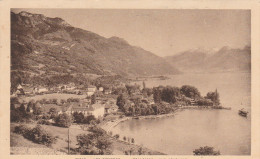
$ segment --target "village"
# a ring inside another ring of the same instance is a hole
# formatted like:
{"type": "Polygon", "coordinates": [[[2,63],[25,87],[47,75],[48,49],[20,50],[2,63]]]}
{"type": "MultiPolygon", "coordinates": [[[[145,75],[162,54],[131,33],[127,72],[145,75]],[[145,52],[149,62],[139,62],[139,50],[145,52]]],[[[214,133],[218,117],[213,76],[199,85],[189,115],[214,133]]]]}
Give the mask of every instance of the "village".
{"type": "MultiPolygon", "coordinates": [[[[102,117],[106,114],[118,111],[117,110],[116,101],[115,96],[111,95],[112,91],[111,89],[106,89],[104,90],[103,86],[98,88],[92,85],[90,85],[85,88],[83,86],[77,87],[72,83],[65,85],[61,85],[57,87],[53,88],[39,87],[35,87],[33,88],[27,85],[23,85],[19,84],[17,87],[17,91],[12,94],[11,97],[17,97],[23,101],[18,103],[14,103],[15,107],[19,107],[21,103],[22,104],[27,105],[31,101],[39,102],[39,106],[43,108],[43,113],[48,113],[50,109],[56,109],[57,113],[60,114],[65,113],[71,115],[75,112],[82,113],[87,116],[88,115],[93,115],[97,118],[102,117]]],[[[33,113],[33,108],[29,108],[29,112],[33,113]]]]}
{"type": "MultiPolygon", "coordinates": [[[[125,120],[125,116],[130,115],[119,109],[118,99],[122,94],[127,93],[125,94],[131,93],[131,99],[130,97],[125,101],[124,105],[134,107],[136,103],[134,99],[138,98],[141,102],[151,106],[154,102],[151,90],[149,95],[144,95],[139,85],[129,85],[110,88],[97,87],[93,85],[84,86],[80,85],[76,86],[74,83],[70,83],[51,88],[43,87],[33,87],[28,84],[18,84],[16,91],[11,94],[11,128],[15,133],[11,133],[11,137],[14,136],[18,137],[16,129],[22,129],[19,127],[30,127],[39,125],[52,134],[56,135],[59,131],[59,138],[54,140],[58,140],[58,144],[52,144],[58,152],[63,151],[63,152],[67,151],[67,147],[63,148],[65,143],[59,139],[66,140],[68,133],[66,128],[70,127],[72,141],[71,146],[71,154],[77,154],[76,149],[76,136],[89,132],[88,129],[94,126],[98,126],[110,136],[105,138],[112,140],[116,150],[117,152],[119,148],[122,154],[126,153],[125,150],[129,151],[129,145],[135,149],[137,154],[141,147],[134,144],[134,139],[130,139],[125,136],[119,136],[119,134],[112,134],[110,127],[112,122],[114,126],[122,119],[125,120]],[[122,147],[126,147],[123,150],[122,147]]],[[[158,154],[160,152],[155,152],[147,149],[147,153],[158,154]]],[[[12,153],[16,154],[22,153],[15,149],[12,153]]],[[[40,150],[36,150],[33,154],[41,152],[40,150]]],[[[20,145],[15,144],[14,148],[20,145]]],[[[30,137],[26,139],[32,140],[30,137]]]]}

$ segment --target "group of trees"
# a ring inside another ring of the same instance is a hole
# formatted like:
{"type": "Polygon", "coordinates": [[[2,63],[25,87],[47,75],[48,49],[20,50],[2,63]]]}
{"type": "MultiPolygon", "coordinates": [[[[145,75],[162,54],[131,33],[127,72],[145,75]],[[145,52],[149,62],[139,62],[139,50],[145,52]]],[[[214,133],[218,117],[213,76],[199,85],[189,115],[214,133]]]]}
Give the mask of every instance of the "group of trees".
{"type": "Polygon", "coordinates": [[[92,124],[97,123],[99,122],[100,121],[96,119],[94,115],[83,116],[85,115],[81,112],[77,113],[79,112],[75,112],[73,113],[74,121],[75,123],[82,124],[89,124],[94,123],[92,124]]]}
{"type": "Polygon", "coordinates": [[[164,101],[170,103],[175,103],[178,101],[184,101],[186,102],[185,98],[182,97],[187,97],[193,99],[197,99],[201,98],[201,97],[200,93],[196,87],[187,85],[185,85],[181,87],[182,88],[169,86],[163,87],[165,86],[154,87],[153,90],[153,96],[155,103],[159,103],[162,101],[164,101]]]}
{"type": "Polygon", "coordinates": [[[11,105],[10,118],[11,122],[25,122],[35,118],[34,114],[26,111],[25,108],[24,104],[21,104],[20,107],[16,108],[15,107],[12,103],[11,105]]]}
{"type": "Polygon", "coordinates": [[[126,116],[138,116],[143,115],[141,116],[150,115],[166,114],[174,111],[174,107],[172,105],[165,103],[159,102],[161,103],[156,103],[152,105],[150,105],[143,101],[139,98],[133,98],[127,99],[124,95],[120,95],[117,100],[117,104],[120,110],[124,112],[126,116]]]}
{"type": "MultiPolygon", "coordinates": [[[[209,92],[206,97],[202,97],[200,93],[197,88],[193,86],[185,85],[181,87],[163,86],[155,87],[151,89],[144,87],[141,92],[144,97],[150,97],[152,94],[155,104],[151,105],[142,101],[140,97],[134,98],[136,97],[132,94],[135,89],[139,89],[139,87],[135,86],[126,86],[126,93],[122,93],[118,96],[117,101],[117,105],[121,111],[122,111],[127,115],[131,116],[136,115],[148,115],[165,114],[174,111],[174,107],[180,104],[187,105],[191,104],[191,100],[193,100],[200,106],[206,106],[219,105],[219,95],[217,91],[213,92],[209,92]]],[[[122,90],[124,89],[119,89],[122,90]]]]}
{"type": "Polygon", "coordinates": [[[77,136],[77,141],[79,146],[77,149],[81,155],[107,155],[111,154],[111,146],[112,142],[111,142],[109,137],[104,130],[95,126],[89,128],[89,134],[81,134],[77,136]]]}
{"type": "Polygon", "coordinates": [[[11,98],[11,108],[10,114],[11,118],[11,122],[23,122],[28,121],[33,119],[34,120],[37,115],[41,115],[43,111],[43,110],[39,102],[35,103],[36,102],[30,101],[27,105],[27,107],[26,108],[24,103],[19,103],[18,99],[16,98],[11,98]],[[19,107],[15,107],[15,105],[19,105],[19,107]]]}
{"type": "Polygon", "coordinates": [[[126,141],[133,144],[135,143],[135,139],[133,138],[131,138],[124,136],[123,139],[126,143],[126,141]]]}
{"type": "Polygon", "coordinates": [[[219,105],[220,103],[219,94],[216,88],[215,92],[208,92],[205,98],[211,100],[215,105],[219,105]]]}
{"type": "Polygon", "coordinates": [[[65,127],[70,127],[73,122],[73,117],[65,113],[61,113],[63,114],[60,114],[56,117],[54,118],[55,124],[56,126],[65,127]]]}
{"type": "Polygon", "coordinates": [[[180,102],[186,104],[190,104],[190,99],[193,99],[198,105],[202,106],[206,106],[219,105],[220,103],[219,96],[219,92],[218,94],[217,90],[214,92],[208,92],[206,96],[207,97],[202,97],[200,93],[196,87],[187,85],[185,85],[181,87],[181,88],[169,86],[163,87],[165,86],[154,87],[153,90],[153,96],[155,103],[159,103],[162,101],[174,104],[175,103],[180,102]]]}

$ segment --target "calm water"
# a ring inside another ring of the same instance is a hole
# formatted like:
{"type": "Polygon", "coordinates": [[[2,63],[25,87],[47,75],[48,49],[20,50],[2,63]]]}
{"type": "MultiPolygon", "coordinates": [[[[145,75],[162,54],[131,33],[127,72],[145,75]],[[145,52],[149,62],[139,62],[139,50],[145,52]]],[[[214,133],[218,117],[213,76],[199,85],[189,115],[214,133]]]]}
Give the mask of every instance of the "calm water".
{"type": "Polygon", "coordinates": [[[250,114],[247,119],[238,115],[237,110],[243,107],[250,111],[250,73],[216,73],[214,74],[187,74],[171,76],[171,79],[167,80],[150,80],[146,81],[146,86],[149,87],[161,85],[167,85],[180,86],[186,84],[194,85],[199,89],[202,95],[204,95],[209,91],[213,91],[217,88],[220,95],[221,103],[225,106],[232,107],[232,110],[185,110],[177,113],[175,116],[166,118],[156,119],[132,120],[121,123],[114,129],[114,134],[117,133],[121,134],[121,137],[125,136],[135,138],[135,142],[151,149],[174,155],[192,155],[193,150],[202,146],[211,146],[220,151],[222,155],[250,155],[251,135],[251,125],[250,114]]]}

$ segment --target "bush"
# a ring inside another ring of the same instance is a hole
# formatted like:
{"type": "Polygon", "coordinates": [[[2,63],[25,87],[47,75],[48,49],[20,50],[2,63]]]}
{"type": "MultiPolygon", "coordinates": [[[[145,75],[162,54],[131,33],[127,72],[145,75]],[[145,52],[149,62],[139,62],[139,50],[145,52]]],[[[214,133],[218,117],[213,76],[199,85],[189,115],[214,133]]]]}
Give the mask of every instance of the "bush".
{"type": "Polygon", "coordinates": [[[24,125],[18,125],[20,126],[16,126],[14,129],[14,133],[21,134],[23,135],[24,134],[28,131],[28,127],[24,125]]]}
{"type": "Polygon", "coordinates": [[[29,128],[24,125],[18,125],[20,126],[16,126],[14,132],[22,135],[26,138],[34,142],[39,144],[43,144],[49,146],[56,142],[56,137],[54,137],[45,130],[39,125],[31,129],[29,128]]]}
{"type": "Polygon", "coordinates": [[[59,114],[55,119],[55,123],[57,126],[64,127],[68,127],[72,124],[73,120],[73,118],[67,114],[65,113],[61,114],[59,114]]]}
{"type": "Polygon", "coordinates": [[[11,118],[11,122],[19,122],[23,121],[23,117],[24,115],[18,110],[11,110],[10,118],[11,116],[10,120],[11,118]]]}
{"type": "Polygon", "coordinates": [[[69,98],[68,97],[67,102],[79,102],[81,100],[78,98],[69,98]]]}
{"type": "Polygon", "coordinates": [[[201,106],[212,106],[213,104],[213,102],[211,100],[203,98],[201,98],[197,100],[198,105],[201,106]]]}
{"type": "Polygon", "coordinates": [[[198,149],[196,149],[193,151],[194,155],[220,155],[220,151],[214,151],[214,148],[213,147],[205,146],[206,147],[201,147],[198,149]]]}
{"type": "Polygon", "coordinates": [[[36,143],[43,144],[49,146],[56,142],[56,138],[51,135],[39,125],[36,126],[36,127],[28,131],[24,135],[24,137],[30,140],[31,140],[36,143]]]}
{"type": "Polygon", "coordinates": [[[91,127],[87,130],[94,134],[98,136],[101,136],[106,134],[106,133],[103,129],[96,126],[93,126],[91,127]]]}
{"type": "Polygon", "coordinates": [[[52,123],[49,121],[45,119],[42,119],[38,121],[37,124],[47,125],[51,125],[52,123]]]}

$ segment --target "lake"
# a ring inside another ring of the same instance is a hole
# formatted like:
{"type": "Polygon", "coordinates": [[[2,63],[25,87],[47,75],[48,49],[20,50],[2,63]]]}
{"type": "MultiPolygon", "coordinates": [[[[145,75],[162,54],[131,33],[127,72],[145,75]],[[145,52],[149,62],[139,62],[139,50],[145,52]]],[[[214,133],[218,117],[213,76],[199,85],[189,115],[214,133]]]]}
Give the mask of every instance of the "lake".
{"type": "Polygon", "coordinates": [[[152,79],[145,81],[147,87],[151,87],[161,85],[181,86],[186,84],[196,86],[204,97],[207,92],[217,89],[220,95],[220,100],[223,106],[229,107],[233,110],[210,110],[206,109],[196,110],[196,109],[177,112],[175,116],[155,119],[129,120],[121,123],[113,129],[113,134],[119,133],[122,139],[124,136],[134,138],[136,143],[144,146],[148,148],[172,155],[193,155],[193,150],[202,146],[211,146],[220,151],[221,155],[250,155],[251,149],[251,117],[245,118],[238,115],[238,110],[243,107],[250,112],[251,110],[251,78],[250,73],[214,73],[210,74],[185,74],[170,76],[171,79],[164,80],[152,79]]]}

